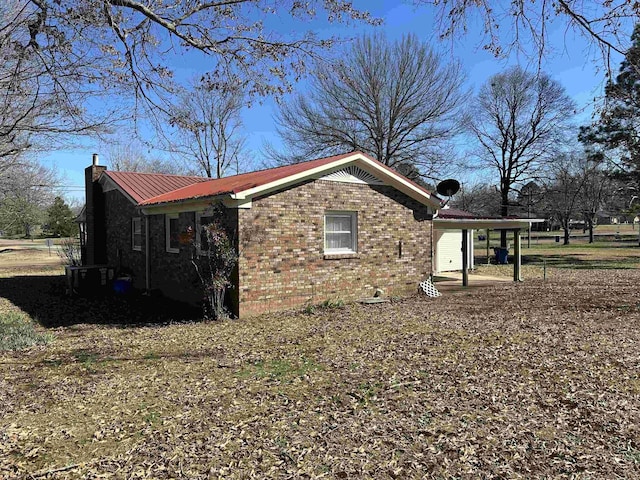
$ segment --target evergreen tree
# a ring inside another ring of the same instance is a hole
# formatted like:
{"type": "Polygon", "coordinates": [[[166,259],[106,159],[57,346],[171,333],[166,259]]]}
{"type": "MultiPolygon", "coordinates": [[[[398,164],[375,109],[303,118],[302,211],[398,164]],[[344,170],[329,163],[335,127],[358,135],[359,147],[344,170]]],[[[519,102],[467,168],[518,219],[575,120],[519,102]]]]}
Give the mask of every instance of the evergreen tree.
{"type": "Polygon", "coordinates": [[[632,44],[621,63],[619,74],[605,87],[605,105],[598,121],[594,124],[580,129],[579,139],[584,144],[591,159],[604,162],[608,165],[608,170],[611,176],[623,181],[629,189],[637,195],[640,190],[640,24],[636,24],[631,38],[632,44]]]}
{"type": "Polygon", "coordinates": [[[47,210],[49,229],[53,235],[61,237],[68,237],[77,234],[77,225],[74,220],[74,215],[70,208],[61,197],[57,196],[54,201],[51,207],[47,210]]]}

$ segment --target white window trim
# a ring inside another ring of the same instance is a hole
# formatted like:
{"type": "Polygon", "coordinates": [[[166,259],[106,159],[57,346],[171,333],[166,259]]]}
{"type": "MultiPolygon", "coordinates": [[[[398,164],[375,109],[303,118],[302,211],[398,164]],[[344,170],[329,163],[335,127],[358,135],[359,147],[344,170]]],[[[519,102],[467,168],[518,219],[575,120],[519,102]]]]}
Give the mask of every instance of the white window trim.
{"type": "Polygon", "coordinates": [[[356,254],[358,250],[358,219],[357,212],[353,211],[326,211],[324,215],[324,229],[323,233],[324,249],[324,254],[327,255],[356,254]],[[327,217],[331,216],[349,216],[351,220],[352,244],[351,248],[327,248],[327,217]]]}
{"type": "Polygon", "coordinates": [[[142,217],[133,217],[131,224],[131,242],[132,250],[137,251],[142,251],[142,217]],[[136,224],[138,224],[140,233],[140,245],[135,245],[135,238],[136,224]]]}
{"type": "Polygon", "coordinates": [[[175,219],[179,219],[179,214],[165,214],[165,242],[166,252],[171,253],[179,253],[181,249],[177,248],[170,248],[170,220],[175,219]]]}
{"type": "Polygon", "coordinates": [[[208,217],[212,216],[212,211],[204,211],[202,212],[196,212],[195,219],[195,235],[196,251],[198,255],[207,255],[208,251],[201,250],[201,238],[200,234],[201,228],[201,217],[208,217]]]}

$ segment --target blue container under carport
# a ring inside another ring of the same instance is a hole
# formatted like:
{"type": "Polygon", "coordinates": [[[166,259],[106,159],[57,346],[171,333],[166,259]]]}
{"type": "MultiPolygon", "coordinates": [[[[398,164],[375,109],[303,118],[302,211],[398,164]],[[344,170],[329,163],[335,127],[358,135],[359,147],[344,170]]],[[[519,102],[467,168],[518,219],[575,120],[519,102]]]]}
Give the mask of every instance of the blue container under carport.
{"type": "Polygon", "coordinates": [[[509,250],[507,248],[499,247],[495,247],[494,250],[495,256],[495,260],[497,264],[508,264],[508,254],[509,250]]]}
{"type": "Polygon", "coordinates": [[[119,277],[115,279],[113,285],[113,289],[115,293],[121,295],[125,295],[131,292],[132,286],[132,278],[127,276],[123,277],[119,277]]]}

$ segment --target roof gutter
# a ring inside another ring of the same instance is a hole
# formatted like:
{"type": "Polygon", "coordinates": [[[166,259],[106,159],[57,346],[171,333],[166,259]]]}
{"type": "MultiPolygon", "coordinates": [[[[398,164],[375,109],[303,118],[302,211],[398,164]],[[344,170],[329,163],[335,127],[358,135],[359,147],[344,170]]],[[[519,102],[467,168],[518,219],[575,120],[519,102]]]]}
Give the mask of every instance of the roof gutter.
{"type": "Polygon", "coordinates": [[[506,230],[515,229],[529,228],[532,223],[541,223],[545,221],[544,219],[475,219],[453,218],[441,218],[435,217],[433,220],[433,225],[435,229],[442,230],[480,229],[506,230]]]}
{"type": "Polygon", "coordinates": [[[150,245],[149,216],[145,214],[144,219],[145,217],[145,288],[147,293],[151,291],[150,284],[150,245]]]}

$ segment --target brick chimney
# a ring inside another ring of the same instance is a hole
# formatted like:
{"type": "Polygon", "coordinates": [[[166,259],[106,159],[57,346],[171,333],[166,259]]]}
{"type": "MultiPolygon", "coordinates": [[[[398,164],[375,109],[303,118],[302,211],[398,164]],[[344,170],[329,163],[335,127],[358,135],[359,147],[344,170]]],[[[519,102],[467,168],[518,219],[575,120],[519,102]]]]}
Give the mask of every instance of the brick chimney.
{"type": "Polygon", "coordinates": [[[92,159],[92,165],[85,169],[86,224],[87,234],[86,248],[85,265],[91,265],[102,264],[106,262],[106,240],[105,215],[104,194],[101,186],[98,182],[99,177],[107,168],[103,166],[99,166],[99,155],[94,153],[92,159]]]}

